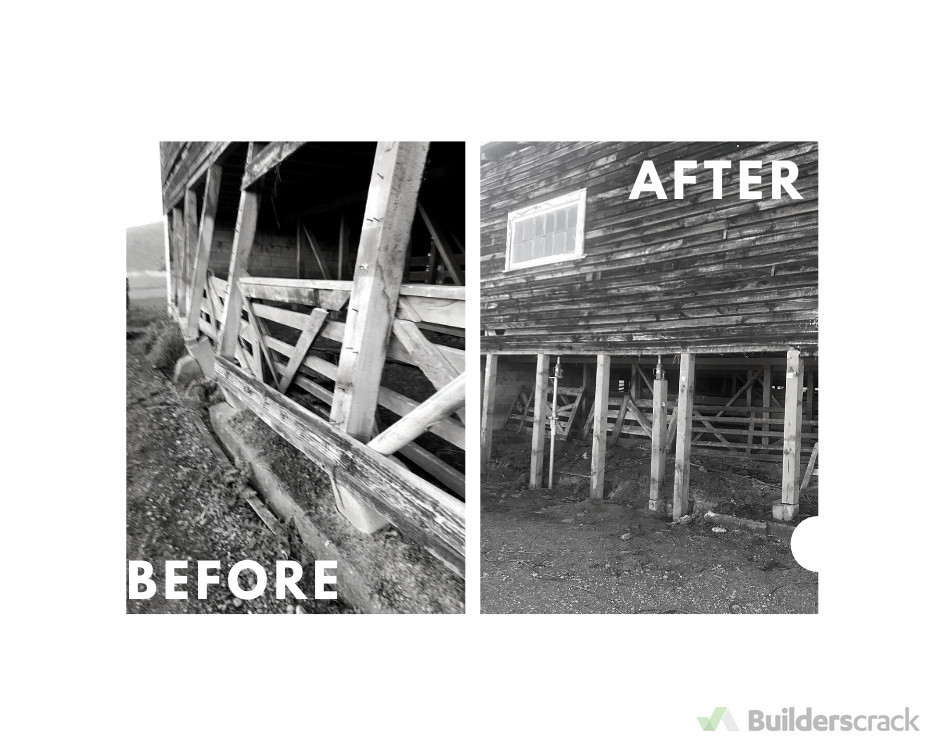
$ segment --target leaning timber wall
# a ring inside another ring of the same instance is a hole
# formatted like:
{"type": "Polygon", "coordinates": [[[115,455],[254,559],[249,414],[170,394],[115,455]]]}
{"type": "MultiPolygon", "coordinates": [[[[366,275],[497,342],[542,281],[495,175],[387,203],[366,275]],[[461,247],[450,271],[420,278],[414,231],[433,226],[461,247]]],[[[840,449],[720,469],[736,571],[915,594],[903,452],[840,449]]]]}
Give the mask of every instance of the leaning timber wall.
{"type": "Polygon", "coordinates": [[[373,533],[391,524],[461,577],[464,569],[465,306],[462,210],[463,152],[446,143],[270,143],[181,143],[162,145],[162,185],[166,213],[169,311],[179,320],[187,347],[207,376],[215,378],[232,406],[249,409],[329,476],[337,508],[360,533],[373,533]]]}

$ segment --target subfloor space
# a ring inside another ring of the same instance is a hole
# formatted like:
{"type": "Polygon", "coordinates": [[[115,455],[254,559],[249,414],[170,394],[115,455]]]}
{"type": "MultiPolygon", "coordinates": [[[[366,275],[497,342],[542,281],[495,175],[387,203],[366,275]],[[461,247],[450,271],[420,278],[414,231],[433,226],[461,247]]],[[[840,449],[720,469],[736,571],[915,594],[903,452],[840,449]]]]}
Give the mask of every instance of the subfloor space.
{"type": "MultiPolygon", "coordinates": [[[[481,605],[483,613],[817,613],[817,576],[796,564],[788,542],[729,527],[719,533],[699,515],[685,524],[674,524],[648,510],[649,445],[608,448],[606,500],[594,503],[587,499],[588,468],[591,444],[575,441],[557,444],[556,469],[562,473],[555,489],[528,490],[530,435],[498,430],[493,438],[493,460],[483,471],[481,491],[481,605]]],[[[780,467],[694,456],[691,487],[697,507],[747,518],[770,519],[770,505],[780,497],[780,467]]],[[[802,517],[816,514],[816,495],[810,491],[802,505],[802,517]]],[[[671,496],[672,461],[666,465],[671,496]]]]}

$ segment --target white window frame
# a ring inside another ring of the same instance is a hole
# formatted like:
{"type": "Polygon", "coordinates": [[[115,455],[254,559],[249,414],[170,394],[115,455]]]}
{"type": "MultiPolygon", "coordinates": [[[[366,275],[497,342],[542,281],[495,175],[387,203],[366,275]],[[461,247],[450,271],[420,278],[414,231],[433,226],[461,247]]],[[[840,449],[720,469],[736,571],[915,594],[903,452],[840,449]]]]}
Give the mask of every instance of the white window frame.
{"type": "Polygon", "coordinates": [[[582,189],[511,212],[508,216],[505,271],[509,271],[566,261],[584,258],[584,233],[586,198],[586,189],[582,189]],[[562,206],[573,204],[578,203],[578,209],[574,252],[544,257],[523,262],[513,263],[511,257],[514,226],[515,224],[532,216],[544,213],[562,206]]]}

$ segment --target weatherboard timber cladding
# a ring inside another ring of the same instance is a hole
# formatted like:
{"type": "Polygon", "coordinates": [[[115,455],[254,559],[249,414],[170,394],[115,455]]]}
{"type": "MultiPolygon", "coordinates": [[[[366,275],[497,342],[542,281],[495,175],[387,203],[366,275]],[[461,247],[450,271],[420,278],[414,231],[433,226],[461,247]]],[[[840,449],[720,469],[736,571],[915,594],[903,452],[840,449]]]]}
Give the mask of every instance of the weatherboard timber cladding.
{"type": "Polygon", "coordinates": [[[484,163],[481,172],[481,303],[482,351],[507,353],[664,354],[686,350],[701,352],[785,351],[793,347],[817,354],[818,154],[816,143],[536,143],[484,163]],[[508,213],[581,189],[587,189],[584,258],[505,271],[508,213]],[[800,171],[794,185],[803,199],[770,198],[771,160],[792,160],[800,171]],[[653,160],[669,198],[662,200],[649,193],[630,201],[629,194],[643,160],[653,160]],[[739,160],[762,160],[762,199],[740,200],[737,173],[739,160]],[[697,183],[686,186],[685,199],[673,200],[673,161],[698,160],[697,183]],[[713,199],[712,174],[701,163],[717,159],[732,160],[720,199],[713,199]]]}
{"type": "Polygon", "coordinates": [[[160,146],[162,173],[162,194],[164,209],[166,213],[183,198],[186,189],[200,179],[206,167],[217,160],[230,143],[226,142],[162,142],[160,146]]]}

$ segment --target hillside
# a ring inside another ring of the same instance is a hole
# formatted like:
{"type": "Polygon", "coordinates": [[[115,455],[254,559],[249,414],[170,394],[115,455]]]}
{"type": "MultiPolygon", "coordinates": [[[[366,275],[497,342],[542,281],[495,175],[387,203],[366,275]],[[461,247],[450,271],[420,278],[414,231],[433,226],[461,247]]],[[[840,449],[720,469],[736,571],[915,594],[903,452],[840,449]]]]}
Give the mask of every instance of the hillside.
{"type": "Polygon", "coordinates": [[[126,270],[130,272],[135,271],[159,271],[165,268],[164,230],[163,221],[126,229],[126,270]]]}

